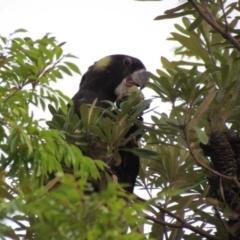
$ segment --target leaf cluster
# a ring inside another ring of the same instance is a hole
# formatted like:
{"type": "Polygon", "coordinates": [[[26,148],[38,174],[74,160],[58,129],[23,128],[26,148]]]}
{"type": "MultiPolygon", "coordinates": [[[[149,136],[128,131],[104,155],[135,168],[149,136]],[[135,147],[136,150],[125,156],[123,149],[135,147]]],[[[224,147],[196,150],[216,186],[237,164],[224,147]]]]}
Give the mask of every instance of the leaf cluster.
{"type": "Polygon", "coordinates": [[[65,75],[80,74],[78,67],[67,59],[76,57],[70,54],[64,54],[62,47],[65,43],[58,43],[56,39],[48,34],[42,38],[35,40],[28,37],[16,37],[20,33],[25,34],[25,30],[19,29],[8,38],[1,37],[0,56],[0,175],[0,214],[1,218],[0,231],[0,238],[22,239],[129,239],[133,237],[140,240],[146,238],[139,229],[144,221],[142,209],[146,208],[145,204],[133,202],[133,198],[120,191],[121,187],[115,183],[110,183],[106,190],[106,182],[103,181],[101,194],[85,194],[92,191],[92,187],[88,183],[89,178],[97,182],[104,174],[107,182],[114,182],[107,172],[109,161],[115,158],[118,165],[120,160],[116,156],[118,148],[124,145],[127,140],[124,136],[133,123],[138,123],[137,116],[142,113],[149,101],[139,104],[137,108],[133,108],[137,98],[136,94],[132,95],[127,102],[122,102],[120,110],[114,106],[105,112],[94,106],[82,105],[80,111],[83,116],[81,120],[75,115],[72,107],[68,108],[67,103],[71,104],[71,100],[61,92],[52,88],[51,83],[59,81],[65,75]],[[47,122],[49,127],[44,126],[40,121],[36,120],[33,113],[35,109],[44,111],[47,105],[53,119],[47,122]],[[125,235],[129,226],[133,230],[125,235]]]}
{"type": "Polygon", "coordinates": [[[154,161],[145,157],[142,161],[142,166],[139,183],[142,188],[147,189],[150,197],[157,195],[159,204],[161,208],[156,211],[152,229],[151,236],[157,239],[201,239],[205,237],[209,239],[231,239],[239,235],[239,220],[235,220],[239,214],[230,210],[227,201],[213,198],[209,191],[208,178],[213,174],[220,174],[223,179],[228,179],[228,183],[239,189],[238,180],[229,177],[216,171],[209,157],[205,156],[199,147],[200,143],[207,144],[209,135],[215,131],[239,133],[239,53],[238,44],[233,41],[238,39],[240,32],[236,29],[238,18],[234,15],[240,11],[237,1],[232,2],[224,1],[197,1],[191,0],[183,3],[176,7],[155,18],[155,20],[162,20],[181,17],[181,23],[175,23],[176,32],[171,32],[170,41],[175,41],[179,44],[174,53],[180,56],[182,60],[170,61],[162,56],[161,61],[162,68],[157,70],[157,74],[149,73],[153,81],[147,85],[156,92],[156,97],[159,101],[166,102],[170,108],[169,113],[158,111],[152,116],[153,126],[148,128],[148,132],[145,136],[146,148],[150,149],[159,154],[159,158],[154,161]],[[202,232],[194,229],[197,224],[202,232]],[[205,18],[201,15],[201,11],[208,16],[205,18]],[[227,32],[227,36],[222,33],[222,29],[227,32]],[[181,228],[177,223],[182,223],[181,228]],[[182,229],[189,229],[189,232],[182,229]]]}

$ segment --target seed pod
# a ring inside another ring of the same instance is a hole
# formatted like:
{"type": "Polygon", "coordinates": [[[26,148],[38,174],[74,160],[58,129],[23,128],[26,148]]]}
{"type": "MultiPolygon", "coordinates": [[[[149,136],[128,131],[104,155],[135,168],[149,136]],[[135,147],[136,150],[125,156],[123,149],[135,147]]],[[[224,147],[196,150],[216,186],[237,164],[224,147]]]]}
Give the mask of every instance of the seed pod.
{"type": "Polygon", "coordinates": [[[232,132],[224,132],[224,133],[228,140],[231,145],[233,152],[234,150],[234,155],[236,162],[237,168],[237,172],[240,177],[240,138],[238,134],[234,132],[230,131],[232,132]]]}
{"type": "Polygon", "coordinates": [[[238,194],[238,190],[233,187],[229,181],[223,180],[223,186],[224,198],[226,202],[233,211],[237,213],[240,213],[240,200],[238,194]]]}
{"type": "Polygon", "coordinates": [[[240,232],[240,230],[238,226],[239,226],[240,219],[236,216],[232,215],[227,222],[227,224],[231,229],[230,233],[229,231],[229,236],[228,240],[239,240],[240,232]]]}
{"type": "Polygon", "coordinates": [[[206,179],[208,179],[208,183],[210,187],[209,191],[209,195],[212,197],[217,199],[221,201],[220,197],[218,191],[219,193],[220,181],[220,177],[217,175],[211,175],[211,176],[206,179]]]}
{"type": "Polygon", "coordinates": [[[210,144],[206,144],[206,145],[200,142],[200,147],[202,148],[203,152],[206,157],[210,157],[211,156],[212,150],[210,144]]]}
{"type": "Polygon", "coordinates": [[[229,142],[225,134],[218,131],[214,131],[216,132],[212,132],[209,139],[209,143],[212,151],[211,152],[211,159],[216,170],[223,174],[227,175],[228,176],[232,176],[236,175],[237,166],[236,165],[236,161],[234,155],[235,155],[229,142]]]}

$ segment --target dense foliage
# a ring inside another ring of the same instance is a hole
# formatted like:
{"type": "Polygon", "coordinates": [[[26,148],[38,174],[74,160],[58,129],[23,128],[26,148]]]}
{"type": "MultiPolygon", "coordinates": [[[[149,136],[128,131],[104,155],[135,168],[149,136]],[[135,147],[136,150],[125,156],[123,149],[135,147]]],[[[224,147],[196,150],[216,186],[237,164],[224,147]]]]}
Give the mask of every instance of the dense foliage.
{"type": "Polygon", "coordinates": [[[4,239],[8,237],[12,239],[164,239],[172,240],[185,239],[240,239],[239,203],[240,177],[239,151],[240,141],[238,134],[240,130],[239,117],[240,57],[239,30],[236,29],[239,17],[234,17],[240,10],[238,1],[227,2],[222,0],[206,1],[189,0],[155,18],[161,20],[181,17],[181,24],[175,24],[176,32],[171,33],[169,40],[178,42],[179,46],[174,53],[183,59],[175,62],[161,57],[162,68],[157,70],[157,74],[149,73],[152,79],[148,86],[156,92],[158,101],[170,103],[171,109],[170,113],[158,112],[152,114],[152,124],[145,125],[144,140],[140,149],[130,150],[141,157],[141,167],[138,182],[139,187],[146,190],[149,200],[125,193],[112,176],[107,165],[109,159],[114,158],[120,161],[117,149],[125,143],[124,135],[133,123],[138,124],[136,118],[149,104],[148,99],[136,106],[135,102],[137,98],[135,93],[118,108],[113,104],[111,109],[104,112],[95,106],[81,105],[82,117],[81,121],[66,104],[72,101],[59,91],[51,88],[51,83],[63,78],[64,74],[80,73],[78,67],[68,59],[75,57],[70,54],[63,54],[62,45],[49,35],[35,41],[28,37],[21,38],[17,36],[23,29],[16,31],[9,40],[1,36],[0,59],[0,172],[1,176],[0,185],[0,236],[4,239]],[[47,122],[48,127],[34,118],[33,111],[49,110],[52,115],[52,120],[47,122]],[[88,183],[89,179],[99,182],[102,193],[85,194],[92,190],[88,183]],[[151,225],[149,234],[142,232],[142,226],[145,222],[151,225]],[[90,152],[95,161],[83,154],[86,150],[90,152]]]}

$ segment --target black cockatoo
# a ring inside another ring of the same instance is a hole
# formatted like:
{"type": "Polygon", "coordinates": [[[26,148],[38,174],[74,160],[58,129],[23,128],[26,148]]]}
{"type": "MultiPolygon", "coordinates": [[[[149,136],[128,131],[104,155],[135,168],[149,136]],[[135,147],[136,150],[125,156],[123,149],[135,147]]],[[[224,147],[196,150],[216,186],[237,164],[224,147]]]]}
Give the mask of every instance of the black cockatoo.
{"type": "Polygon", "coordinates": [[[79,86],[79,90],[72,99],[74,103],[76,113],[79,115],[79,107],[84,103],[91,104],[97,97],[97,104],[95,105],[105,108],[109,107],[107,103],[101,101],[107,100],[110,101],[115,102],[117,98],[123,94],[124,88],[129,87],[129,88],[135,85],[138,86],[143,87],[145,82],[148,81],[148,78],[145,67],[140,60],[130,56],[124,55],[111,55],[101,59],[93,64],[83,76],[79,86]]]}
{"type": "MultiPolygon", "coordinates": [[[[144,83],[148,81],[148,78],[145,67],[139,59],[125,55],[112,55],[103,58],[93,64],[83,76],[79,86],[79,90],[72,99],[74,104],[76,114],[80,117],[80,107],[82,103],[91,104],[96,98],[97,100],[96,105],[106,109],[110,106],[105,102],[105,100],[113,102],[120,100],[123,95],[124,99],[129,89],[139,87],[143,88],[144,83]]],[[[129,186],[125,188],[125,190],[132,193],[133,192],[136,180],[139,170],[139,157],[132,153],[120,150],[119,153],[122,160],[120,166],[112,166],[112,171],[117,175],[119,183],[127,184],[129,186]]],[[[126,136],[126,138],[135,132],[139,128],[133,124],[126,136]]],[[[130,148],[136,147],[135,143],[130,141],[123,147],[130,148]]],[[[142,135],[138,135],[136,140],[140,139],[142,135]]]]}

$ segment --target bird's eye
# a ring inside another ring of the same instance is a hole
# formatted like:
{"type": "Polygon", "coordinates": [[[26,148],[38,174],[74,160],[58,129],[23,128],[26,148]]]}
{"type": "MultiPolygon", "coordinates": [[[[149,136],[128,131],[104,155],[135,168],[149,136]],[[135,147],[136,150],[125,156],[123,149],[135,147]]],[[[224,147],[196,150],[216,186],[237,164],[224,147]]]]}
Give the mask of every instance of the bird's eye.
{"type": "Polygon", "coordinates": [[[129,66],[132,62],[133,61],[129,58],[125,58],[123,61],[124,66],[129,66]]]}

